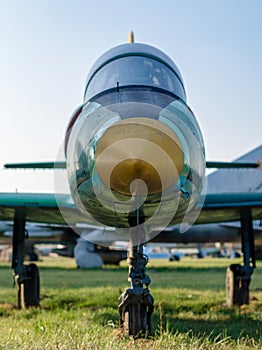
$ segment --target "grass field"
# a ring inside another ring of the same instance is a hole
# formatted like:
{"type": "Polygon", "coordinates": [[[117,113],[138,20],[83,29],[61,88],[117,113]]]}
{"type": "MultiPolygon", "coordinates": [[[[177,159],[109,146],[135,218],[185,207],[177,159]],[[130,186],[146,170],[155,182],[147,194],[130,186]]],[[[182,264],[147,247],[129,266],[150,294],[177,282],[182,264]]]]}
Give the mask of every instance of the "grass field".
{"type": "Polygon", "coordinates": [[[155,310],[152,318],[154,333],[153,339],[142,339],[134,340],[120,335],[118,328],[117,300],[121,292],[129,285],[127,281],[127,264],[123,263],[120,267],[104,267],[103,269],[77,270],[73,259],[65,258],[46,258],[39,263],[41,280],[41,307],[24,310],[16,310],[16,289],[12,288],[12,275],[9,264],[0,263],[0,349],[107,349],[255,349],[262,349],[262,262],[258,263],[251,285],[251,304],[240,307],[228,308],[225,304],[225,269],[232,261],[228,259],[196,259],[186,258],[178,262],[155,260],[148,262],[148,273],[152,279],[151,292],[155,300],[155,310]]]}

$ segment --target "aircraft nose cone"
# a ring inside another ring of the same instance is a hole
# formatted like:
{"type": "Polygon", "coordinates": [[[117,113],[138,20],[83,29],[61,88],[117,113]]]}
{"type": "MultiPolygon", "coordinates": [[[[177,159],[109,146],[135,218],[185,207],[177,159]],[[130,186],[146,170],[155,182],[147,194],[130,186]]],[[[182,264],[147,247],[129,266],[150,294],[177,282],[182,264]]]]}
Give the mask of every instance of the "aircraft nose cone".
{"type": "Polygon", "coordinates": [[[184,161],[183,151],[178,136],[166,125],[157,120],[141,117],[129,118],[121,121],[108,128],[104,133],[98,142],[96,152],[96,168],[97,172],[104,184],[119,193],[127,195],[141,195],[158,193],[172,186],[178,179],[183,167],[184,161]]]}

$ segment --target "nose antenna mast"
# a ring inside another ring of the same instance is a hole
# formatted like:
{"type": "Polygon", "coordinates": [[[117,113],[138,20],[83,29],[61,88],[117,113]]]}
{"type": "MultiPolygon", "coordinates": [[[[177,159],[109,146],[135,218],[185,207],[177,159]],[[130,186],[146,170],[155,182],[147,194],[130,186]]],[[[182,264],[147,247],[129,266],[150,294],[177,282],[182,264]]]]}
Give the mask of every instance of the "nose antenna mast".
{"type": "Polygon", "coordinates": [[[130,44],[134,43],[134,35],[133,31],[130,31],[129,36],[129,42],[130,44]]]}

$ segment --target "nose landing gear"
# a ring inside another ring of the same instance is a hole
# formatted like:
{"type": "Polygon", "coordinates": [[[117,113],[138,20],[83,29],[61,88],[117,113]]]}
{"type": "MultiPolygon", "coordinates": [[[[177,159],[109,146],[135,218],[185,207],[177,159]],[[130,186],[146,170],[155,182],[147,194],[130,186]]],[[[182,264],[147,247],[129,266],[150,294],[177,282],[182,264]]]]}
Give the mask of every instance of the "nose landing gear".
{"type": "MultiPolygon", "coordinates": [[[[154,308],[154,300],[148,288],[151,281],[148,275],[146,275],[146,267],[148,260],[147,256],[143,254],[143,246],[140,244],[133,246],[134,239],[130,238],[130,249],[128,261],[129,265],[129,272],[128,279],[131,283],[131,288],[126,289],[124,293],[120,297],[118,301],[119,302],[118,306],[120,317],[120,327],[125,335],[136,337],[143,336],[150,336],[152,332],[151,322],[151,318],[154,308]]],[[[136,229],[132,228],[133,234],[135,234],[136,229]]]]}

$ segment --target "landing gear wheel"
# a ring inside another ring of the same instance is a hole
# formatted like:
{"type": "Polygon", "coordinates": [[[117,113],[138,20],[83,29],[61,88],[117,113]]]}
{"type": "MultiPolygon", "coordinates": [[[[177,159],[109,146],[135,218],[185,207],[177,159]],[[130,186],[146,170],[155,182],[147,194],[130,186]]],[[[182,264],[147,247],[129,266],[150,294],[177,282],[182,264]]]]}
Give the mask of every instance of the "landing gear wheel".
{"type": "Polygon", "coordinates": [[[236,297],[237,293],[236,289],[237,289],[236,277],[236,273],[231,269],[232,265],[231,266],[227,268],[226,275],[226,302],[228,306],[232,306],[236,304],[236,297]]]}
{"type": "Polygon", "coordinates": [[[141,337],[150,336],[152,331],[151,322],[151,318],[154,308],[154,300],[149,290],[149,286],[151,282],[150,278],[146,273],[146,266],[148,262],[148,257],[143,252],[143,247],[142,243],[145,235],[144,229],[141,225],[139,228],[139,212],[137,212],[137,217],[130,217],[130,224],[135,222],[136,226],[130,228],[130,248],[128,261],[129,269],[128,279],[131,283],[131,288],[126,289],[118,299],[118,307],[120,319],[120,328],[124,334],[136,338],[141,337]]]}
{"type": "Polygon", "coordinates": [[[18,308],[22,308],[25,309],[31,306],[39,306],[40,302],[40,285],[39,272],[38,268],[36,264],[30,264],[27,266],[25,266],[26,270],[26,275],[23,281],[19,283],[18,288],[18,308]]]}
{"type": "Polygon", "coordinates": [[[147,329],[147,313],[145,305],[144,305],[142,300],[138,301],[137,299],[136,301],[132,303],[126,308],[124,318],[124,331],[125,335],[134,336],[138,337],[146,335],[147,329]]]}
{"type": "Polygon", "coordinates": [[[248,304],[249,302],[249,290],[250,278],[245,278],[247,277],[243,276],[242,266],[238,264],[233,264],[227,268],[226,277],[226,302],[228,306],[248,304]]]}
{"type": "Polygon", "coordinates": [[[154,302],[153,298],[151,294],[147,292],[142,294],[134,294],[131,289],[125,291],[119,299],[120,326],[122,329],[124,334],[126,335],[135,337],[150,336],[152,331],[151,322],[151,316],[153,312],[154,308],[154,302]]]}

